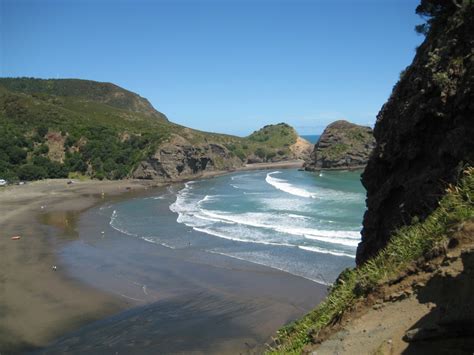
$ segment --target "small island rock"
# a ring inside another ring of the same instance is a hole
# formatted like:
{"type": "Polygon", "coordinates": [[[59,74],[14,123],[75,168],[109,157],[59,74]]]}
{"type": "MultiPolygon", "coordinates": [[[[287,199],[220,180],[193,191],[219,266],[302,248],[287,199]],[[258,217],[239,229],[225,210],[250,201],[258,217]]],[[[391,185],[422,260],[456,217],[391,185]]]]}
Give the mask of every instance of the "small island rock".
{"type": "Polygon", "coordinates": [[[327,126],[314,148],[309,160],[305,164],[304,168],[309,171],[315,171],[325,169],[353,169],[364,168],[375,145],[375,141],[371,127],[357,125],[344,120],[338,120],[327,126]]]}

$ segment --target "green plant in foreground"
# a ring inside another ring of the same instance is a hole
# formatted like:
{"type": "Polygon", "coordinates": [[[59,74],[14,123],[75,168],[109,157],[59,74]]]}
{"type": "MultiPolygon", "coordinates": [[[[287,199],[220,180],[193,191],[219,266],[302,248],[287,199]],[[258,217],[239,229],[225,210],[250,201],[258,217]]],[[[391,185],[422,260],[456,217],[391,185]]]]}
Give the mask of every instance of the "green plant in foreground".
{"type": "Polygon", "coordinates": [[[474,168],[469,167],[465,171],[457,186],[449,186],[446,191],[446,195],[440,200],[438,208],[427,218],[422,222],[416,222],[409,226],[402,227],[394,233],[388,245],[376,256],[357,269],[347,269],[341,273],[336,283],[332,286],[328,296],[319,306],[301,319],[280,329],[276,341],[276,347],[271,349],[268,353],[273,354],[299,354],[304,346],[311,341],[311,334],[317,334],[325,327],[339,320],[346,311],[350,310],[356,301],[373,290],[380,284],[399,273],[412,263],[428,256],[434,250],[446,245],[448,237],[454,226],[464,221],[474,218],[474,168]]]}

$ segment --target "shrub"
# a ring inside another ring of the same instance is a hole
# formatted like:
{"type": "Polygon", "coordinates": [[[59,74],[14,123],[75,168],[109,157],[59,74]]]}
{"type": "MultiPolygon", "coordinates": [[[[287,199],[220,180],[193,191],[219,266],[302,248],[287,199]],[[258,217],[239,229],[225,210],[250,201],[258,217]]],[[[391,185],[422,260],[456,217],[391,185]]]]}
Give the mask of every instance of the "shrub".
{"type": "Polygon", "coordinates": [[[264,159],[266,156],[266,152],[264,148],[263,148],[260,147],[255,150],[255,155],[262,159],[264,159]]]}
{"type": "Polygon", "coordinates": [[[270,153],[269,151],[266,155],[266,159],[269,160],[273,159],[276,155],[276,153],[272,151],[270,153]]]}
{"type": "Polygon", "coordinates": [[[26,164],[21,166],[18,170],[18,177],[22,180],[27,180],[27,181],[44,179],[44,178],[48,176],[46,171],[43,167],[36,165],[30,164],[26,164]]]}

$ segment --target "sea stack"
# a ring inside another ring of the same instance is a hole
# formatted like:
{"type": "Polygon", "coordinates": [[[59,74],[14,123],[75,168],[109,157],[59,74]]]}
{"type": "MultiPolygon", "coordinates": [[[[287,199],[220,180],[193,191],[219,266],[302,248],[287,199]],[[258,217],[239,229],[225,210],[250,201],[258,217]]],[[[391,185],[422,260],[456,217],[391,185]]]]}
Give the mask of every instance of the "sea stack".
{"type": "Polygon", "coordinates": [[[327,126],[314,148],[309,160],[304,165],[305,170],[312,171],[327,169],[363,169],[366,165],[369,159],[371,153],[375,145],[375,141],[371,127],[357,125],[344,120],[338,120],[327,126]]]}

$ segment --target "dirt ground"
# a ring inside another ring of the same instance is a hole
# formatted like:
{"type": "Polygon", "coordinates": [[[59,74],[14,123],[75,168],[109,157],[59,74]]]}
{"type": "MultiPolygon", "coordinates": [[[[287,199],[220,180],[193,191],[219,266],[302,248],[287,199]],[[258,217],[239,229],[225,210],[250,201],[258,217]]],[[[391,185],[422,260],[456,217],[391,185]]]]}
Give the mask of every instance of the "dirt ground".
{"type": "Polygon", "coordinates": [[[449,250],[447,254],[430,261],[420,268],[412,268],[408,273],[393,280],[365,300],[356,305],[353,311],[346,315],[342,321],[327,332],[328,336],[321,335],[324,340],[320,343],[307,348],[305,352],[319,355],[332,354],[474,354],[474,222],[468,222],[461,226],[455,237],[460,244],[449,250]]]}

